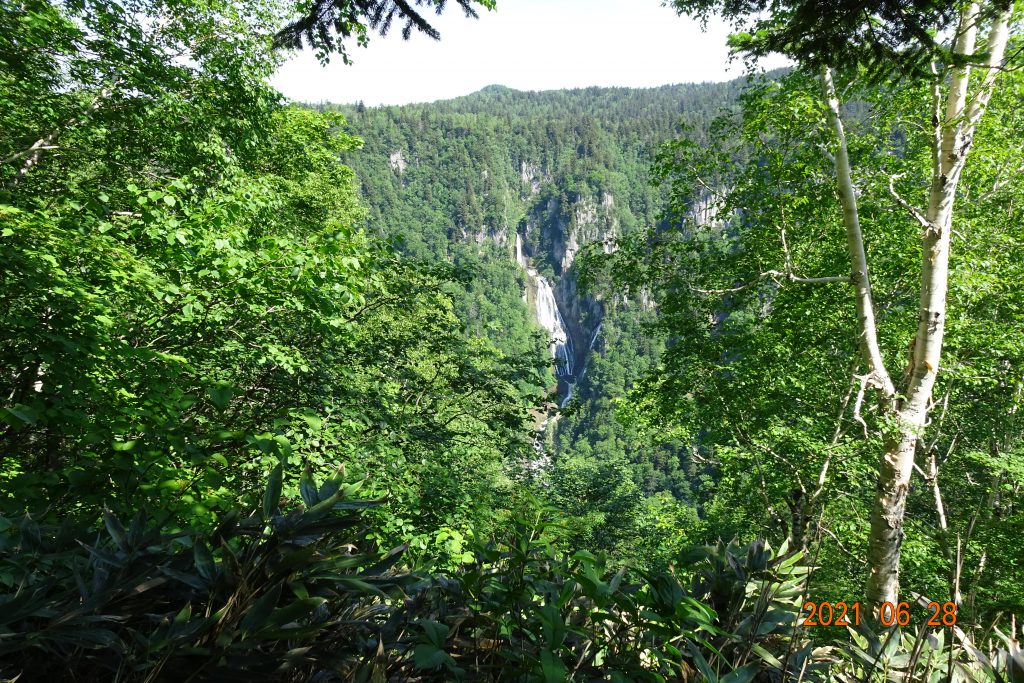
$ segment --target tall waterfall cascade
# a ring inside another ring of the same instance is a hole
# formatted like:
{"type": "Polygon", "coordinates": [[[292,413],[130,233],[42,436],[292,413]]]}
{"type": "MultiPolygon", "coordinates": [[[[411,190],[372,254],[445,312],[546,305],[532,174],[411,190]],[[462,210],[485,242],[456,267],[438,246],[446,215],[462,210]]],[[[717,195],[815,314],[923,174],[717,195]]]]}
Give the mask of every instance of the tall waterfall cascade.
{"type": "MultiPolygon", "coordinates": [[[[528,291],[532,289],[535,295],[532,302],[537,322],[548,332],[550,339],[550,351],[555,363],[556,377],[566,385],[566,392],[558,407],[564,408],[572,398],[576,378],[576,353],[571,335],[568,331],[566,322],[559,308],[551,282],[530,265],[523,251],[522,237],[517,232],[515,240],[515,255],[517,263],[524,269],[529,279],[528,291]]],[[[591,349],[600,327],[597,328],[590,344],[591,349]]],[[[529,291],[524,294],[524,300],[530,302],[529,291]]]]}
{"type": "MultiPolygon", "coordinates": [[[[577,376],[577,357],[572,334],[561,311],[552,283],[532,266],[524,251],[522,236],[517,232],[515,236],[514,249],[516,261],[526,274],[528,282],[522,298],[531,309],[539,325],[547,331],[550,341],[549,349],[554,362],[559,391],[562,395],[556,413],[547,412],[535,427],[533,446],[537,457],[527,464],[527,469],[536,472],[546,471],[552,459],[545,449],[546,436],[554,427],[561,415],[560,411],[570,403],[574,395],[576,383],[586,375],[586,355],[581,358],[582,369],[577,376]]],[[[593,350],[603,325],[599,322],[590,337],[587,353],[593,350]]]]}
{"type": "Polygon", "coordinates": [[[553,357],[556,361],[556,375],[560,378],[572,378],[574,374],[574,352],[572,340],[566,329],[565,321],[558,308],[553,289],[550,283],[545,277],[538,274],[534,269],[530,276],[535,278],[536,288],[536,313],[539,324],[548,331],[551,338],[550,348],[553,357]]]}

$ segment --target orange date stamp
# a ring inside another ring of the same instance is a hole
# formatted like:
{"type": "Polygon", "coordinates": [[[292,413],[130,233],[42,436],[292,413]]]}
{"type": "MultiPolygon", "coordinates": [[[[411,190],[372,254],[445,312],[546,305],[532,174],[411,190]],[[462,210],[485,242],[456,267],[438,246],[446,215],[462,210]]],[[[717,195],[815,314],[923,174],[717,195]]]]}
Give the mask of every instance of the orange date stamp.
{"type": "MultiPolygon", "coordinates": [[[[859,625],[861,620],[861,606],[859,602],[848,603],[844,602],[831,603],[807,601],[802,608],[809,613],[801,624],[808,627],[831,626],[839,627],[859,625]]],[[[879,610],[879,620],[883,626],[908,626],[911,620],[910,605],[905,602],[893,603],[884,601],[879,610]]],[[[933,601],[928,603],[927,608],[932,611],[926,625],[938,627],[951,627],[955,625],[957,605],[953,602],[938,603],[933,601]]]]}

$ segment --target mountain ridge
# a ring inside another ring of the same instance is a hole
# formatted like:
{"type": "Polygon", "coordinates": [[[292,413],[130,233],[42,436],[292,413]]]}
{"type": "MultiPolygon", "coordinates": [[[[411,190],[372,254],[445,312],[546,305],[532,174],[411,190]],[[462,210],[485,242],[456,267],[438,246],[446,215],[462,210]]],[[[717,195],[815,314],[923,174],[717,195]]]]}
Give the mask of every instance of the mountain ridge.
{"type": "MultiPolygon", "coordinates": [[[[408,107],[439,105],[489,94],[505,94],[540,97],[561,93],[585,93],[589,95],[617,92],[624,93],[642,93],[696,87],[713,87],[734,84],[745,83],[750,76],[745,75],[719,81],[683,81],[652,86],[602,85],[577,86],[558,88],[530,89],[517,88],[499,83],[492,83],[465,94],[435,100],[397,104],[361,105],[365,109],[388,109],[408,107]]],[[[362,99],[350,102],[339,102],[327,101],[313,102],[303,101],[300,105],[311,108],[336,108],[345,109],[360,106],[362,99]]],[[[781,67],[756,74],[755,77],[776,78],[789,71],[789,67],[781,67]]]]}

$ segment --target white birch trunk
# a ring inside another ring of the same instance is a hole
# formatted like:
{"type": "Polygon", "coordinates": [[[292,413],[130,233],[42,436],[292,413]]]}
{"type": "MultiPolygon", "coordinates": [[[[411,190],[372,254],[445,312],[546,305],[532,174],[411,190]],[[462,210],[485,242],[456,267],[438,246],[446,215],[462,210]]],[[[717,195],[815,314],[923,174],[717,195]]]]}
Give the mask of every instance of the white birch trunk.
{"type": "MultiPolygon", "coordinates": [[[[954,69],[951,76],[943,115],[935,121],[935,160],[924,233],[922,237],[922,256],[919,323],[914,346],[912,371],[894,409],[899,429],[887,441],[880,467],[869,536],[867,602],[876,608],[884,602],[898,603],[900,550],[904,535],[903,526],[906,499],[912,473],[917,442],[926,424],[932,392],[940,362],[945,322],[953,212],[958,182],[970,148],[974,131],[991,94],[997,67],[1001,64],[1006,45],[1009,15],[1007,11],[998,14],[993,21],[988,40],[989,57],[985,77],[973,102],[968,105],[970,66],[954,69]]],[[[963,10],[954,45],[954,54],[969,56],[975,53],[979,4],[973,2],[963,10]]]]}

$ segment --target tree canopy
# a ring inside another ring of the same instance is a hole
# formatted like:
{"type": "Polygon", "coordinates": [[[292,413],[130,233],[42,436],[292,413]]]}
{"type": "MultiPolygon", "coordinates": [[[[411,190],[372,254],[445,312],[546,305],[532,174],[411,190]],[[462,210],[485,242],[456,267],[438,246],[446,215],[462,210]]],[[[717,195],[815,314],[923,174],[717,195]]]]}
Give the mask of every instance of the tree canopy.
{"type": "Polygon", "coordinates": [[[929,59],[951,55],[936,34],[957,17],[954,4],[932,0],[799,0],[778,2],[763,0],[666,0],[679,13],[695,16],[706,22],[712,15],[719,15],[733,22],[739,31],[730,38],[731,47],[755,58],[775,52],[786,55],[812,67],[833,66],[844,64],[865,66],[877,71],[898,70],[904,73],[927,74],[929,59]]]}

